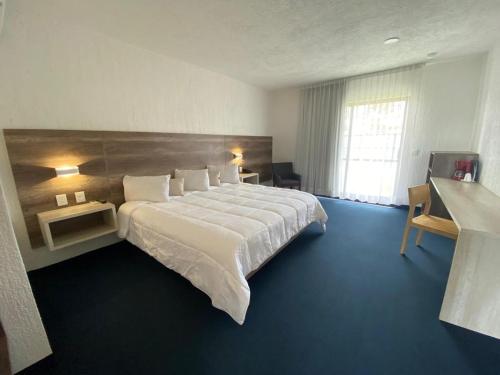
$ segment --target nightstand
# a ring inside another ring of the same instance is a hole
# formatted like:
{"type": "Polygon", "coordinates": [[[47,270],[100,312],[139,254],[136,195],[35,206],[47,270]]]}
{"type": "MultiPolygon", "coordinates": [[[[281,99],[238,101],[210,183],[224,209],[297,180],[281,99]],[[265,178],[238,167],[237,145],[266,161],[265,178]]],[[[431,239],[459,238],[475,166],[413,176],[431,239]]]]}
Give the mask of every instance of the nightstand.
{"type": "Polygon", "coordinates": [[[49,250],[56,250],[108,234],[117,231],[117,221],[115,205],[111,203],[90,202],[89,203],[38,213],[37,215],[44,241],[49,250]]]}
{"type": "Polygon", "coordinates": [[[254,184],[259,184],[259,174],[257,173],[241,173],[239,174],[240,178],[240,182],[242,182],[254,184]]]}

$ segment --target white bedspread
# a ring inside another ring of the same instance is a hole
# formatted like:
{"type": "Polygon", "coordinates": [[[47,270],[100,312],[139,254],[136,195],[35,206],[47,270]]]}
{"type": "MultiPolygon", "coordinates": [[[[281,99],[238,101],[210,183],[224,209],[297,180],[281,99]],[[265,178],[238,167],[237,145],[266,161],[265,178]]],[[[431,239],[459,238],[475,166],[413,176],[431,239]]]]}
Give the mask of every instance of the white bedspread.
{"type": "Polygon", "coordinates": [[[155,258],[167,267],[181,274],[211,298],[213,306],[226,311],[238,324],[243,324],[250,299],[250,290],[245,276],[256,269],[299,232],[312,222],[317,221],[324,225],[328,218],[318,199],[311,194],[295,190],[275,188],[249,184],[229,184],[203,192],[194,192],[183,197],[177,197],[165,203],[127,202],[120,207],[118,214],[120,237],[125,238],[155,258]]]}

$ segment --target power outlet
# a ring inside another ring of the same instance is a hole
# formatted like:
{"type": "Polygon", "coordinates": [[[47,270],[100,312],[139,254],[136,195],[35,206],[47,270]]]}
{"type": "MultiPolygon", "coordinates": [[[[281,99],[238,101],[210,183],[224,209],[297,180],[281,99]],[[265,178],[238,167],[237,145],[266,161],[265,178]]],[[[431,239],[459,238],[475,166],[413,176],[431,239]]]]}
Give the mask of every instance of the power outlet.
{"type": "Polygon", "coordinates": [[[60,195],[56,195],[56,198],[57,206],[63,206],[68,205],[68,202],[66,194],[58,194],[60,195]]]}
{"type": "Polygon", "coordinates": [[[77,203],[82,203],[86,201],[86,199],[84,191],[79,191],[81,192],[75,192],[75,198],[77,203]]]}

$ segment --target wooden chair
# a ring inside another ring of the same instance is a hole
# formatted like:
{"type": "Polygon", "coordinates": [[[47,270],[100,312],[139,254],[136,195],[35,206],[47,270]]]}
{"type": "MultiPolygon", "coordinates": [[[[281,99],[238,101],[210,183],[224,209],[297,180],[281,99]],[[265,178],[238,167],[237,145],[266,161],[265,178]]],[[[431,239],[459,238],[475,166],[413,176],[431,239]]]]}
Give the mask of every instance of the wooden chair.
{"type": "Polygon", "coordinates": [[[426,184],[408,188],[409,198],[409,211],[406,225],[404,231],[403,238],[399,254],[404,255],[407,245],[408,237],[411,227],[417,228],[418,232],[416,238],[416,245],[419,246],[421,242],[424,230],[426,231],[453,239],[456,239],[458,235],[458,229],[454,222],[451,220],[429,215],[431,205],[431,201],[429,184],[426,184]],[[416,205],[423,203],[423,214],[416,217],[414,217],[416,205]]]}

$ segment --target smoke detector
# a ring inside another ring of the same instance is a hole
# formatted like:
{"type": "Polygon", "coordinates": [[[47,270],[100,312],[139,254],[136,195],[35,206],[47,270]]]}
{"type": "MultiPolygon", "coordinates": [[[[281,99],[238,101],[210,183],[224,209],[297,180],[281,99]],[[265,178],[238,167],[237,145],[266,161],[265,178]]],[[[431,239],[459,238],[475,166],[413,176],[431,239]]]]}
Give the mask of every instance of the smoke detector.
{"type": "Polygon", "coordinates": [[[384,45],[385,43],[386,45],[398,43],[400,40],[400,38],[396,36],[388,38],[384,41],[384,45]]]}

